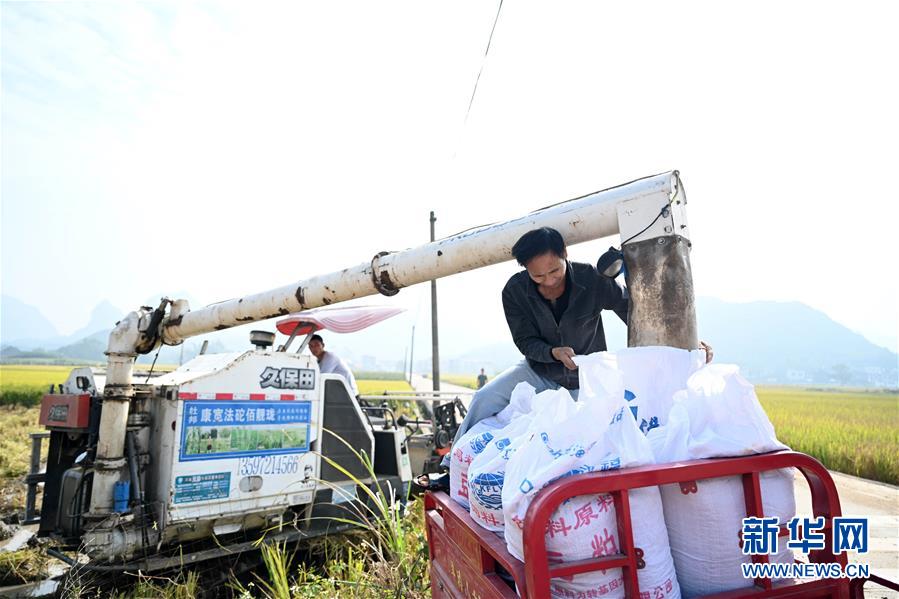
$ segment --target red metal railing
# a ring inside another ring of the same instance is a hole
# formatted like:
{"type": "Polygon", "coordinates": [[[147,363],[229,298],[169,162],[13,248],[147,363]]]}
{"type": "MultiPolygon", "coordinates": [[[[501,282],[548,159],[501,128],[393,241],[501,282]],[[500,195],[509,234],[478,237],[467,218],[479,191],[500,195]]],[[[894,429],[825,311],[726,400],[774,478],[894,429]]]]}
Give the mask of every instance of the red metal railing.
{"type": "MultiPolygon", "coordinates": [[[[638,548],[634,547],[628,491],[639,488],[678,483],[689,483],[705,479],[742,475],[747,517],[763,517],[760,483],[760,472],[795,467],[801,471],[810,485],[814,517],[824,516],[826,524],[824,531],[826,546],[831,546],[831,522],[833,517],[841,515],[838,493],[828,472],[818,461],[804,454],[790,451],[780,452],[736,458],[700,460],[584,474],[556,481],[539,492],[529,507],[525,519],[523,538],[526,582],[529,597],[550,597],[550,578],[621,567],[627,597],[640,597],[637,576],[638,548]],[[608,493],[613,497],[616,509],[620,554],[561,564],[549,564],[545,536],[546,524],[562,502],[574,496],[608,493]]],[[[821,580],[776,590],[769,579],[757,579],[753,588],[709,596],[717,599],[761,593],[764,597],[815,596],[849,597],[849,581],[843,579],[821,580]]],[[[834,555],[827,551],[814,551],[809,554],[810,561],[818,563],[837,562],[844,568],[848,560],[845,554],[834,555]]],[[[767,556],[753,556],[753,561],[768,562],[767,556]]]]}

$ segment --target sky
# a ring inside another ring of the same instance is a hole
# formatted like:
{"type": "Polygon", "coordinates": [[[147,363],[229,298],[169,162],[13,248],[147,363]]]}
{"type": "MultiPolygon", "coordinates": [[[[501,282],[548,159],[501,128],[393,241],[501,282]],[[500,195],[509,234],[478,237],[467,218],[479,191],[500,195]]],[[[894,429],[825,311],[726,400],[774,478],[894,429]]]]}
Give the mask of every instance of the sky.
{"type": "MultiPolygon", "coordinates": [[[[82,327],[101,299],[128,310],[157,295],[187,293],[201,305],[261,291],[364,262],[379,251],[411,248],[429,240],[429,211],[436,211],[438,238],[478,225],[516,217],[540,207],[655,173],[679,168],[687,190],[696,294],[734,301],[802,301],[882,346],[897,350],[899,299],[895,247],[897,150],[896,5],[885,2],[504,2],[485,58],[498,4],[481,0],[448,2],[1,3],[2,67],[0,71],[0,291],[38,308],[64,334],[82,327]]],[[[517,266],[507,263],[439,281],[441,327],[466,330],[464,343],[475,346],[508,339],[498,292],[517,266]]],[[[403,317],[428,333],[429,293],[427,284],[409,288],[390,300],[409,309],[403,317]]],[[[574,246],[570,257],[591,263],[617,237],[574,246]]]]}

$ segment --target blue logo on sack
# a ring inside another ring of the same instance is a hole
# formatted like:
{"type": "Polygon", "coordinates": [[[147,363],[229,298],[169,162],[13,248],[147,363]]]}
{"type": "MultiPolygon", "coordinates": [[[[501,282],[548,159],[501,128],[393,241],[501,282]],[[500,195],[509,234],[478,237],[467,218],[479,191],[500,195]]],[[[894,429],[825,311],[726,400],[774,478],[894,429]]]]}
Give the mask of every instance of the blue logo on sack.
{"type": "Polygon", "coordinates": [[[620,468],[621,462],[619,457],[615,457],[615,458],[605,461],[600,464],[600,471],[604,471],[616,469],[620,468]]]}
{"type": "MultiPolygon", "coordinates": [[[[639,429],[645,434],[649,431],[660,426],[658,420],[658,416],[652,416],[647,422],[647,418],[638,418],[638,406],[628,406],[635,420],[636,421],[640,421],[639,429]]],[[[625,400],[629,402],[636,399],[636,395],[631,391],[626,389],[624,395],[625,400]]],[[[613,423],[618,421],[617,417],[613,419],[613,423]]]]}
{"type": "Polygon", "coordinates": [[[653,429],[659,427],[658,417],[652,416],[648,421],[644,418],[643,418],[639,428],[644,434],[653,429]]]}
{"type": "Polygon", "coordinates": [[[583,465],[579,467],[571,470],[551,479],[547,481],[547,485],[548,485],[557,480],[567,477],[590,472],[593,472],[596,468],[592,465],[583,465]]]}
{"type": "Polygon", "coordinates": [[[493,509],[500,509],[502,505],[502,500],[501,496],[504,477],[504,473],[483,473],[478,475],[470,481],[470,486],[475,496],[481,505],[493,509]]]}
{"type": "MultiPolygon", "coordinates": [[[[624,399],[629,402],[635,400],[636,396],[632,391],[625,389],[624,394],[624,399]]],[[[638,418],[638,406],[628,406],[635,420],[639,419],[638,418]]],[[[618,420],[613,420],[614,422],[618,420]]]]}
{"type": "MultiPolygon", "coordinates": [[[[564,455],[573,456],[577,458],[583,457],[587,451],[581,444],[574,444],[563,450],[554,450],[549,444],[549,438],[547,432],[541,432],[541,439],[544,443],[548,451],[553,457],[558,458],[564,455]]],[[[588,449],[592,448],[595,443],[595,441],[587,448],[588,449]]]]}
{"type": "Polygon", "coordinates": [[[474,439],[470,441],[470,446],[473,453],[478,454],[482,452],[487,446],[493,438],[493,434],[489,432],[485,432],[474,439]]]}

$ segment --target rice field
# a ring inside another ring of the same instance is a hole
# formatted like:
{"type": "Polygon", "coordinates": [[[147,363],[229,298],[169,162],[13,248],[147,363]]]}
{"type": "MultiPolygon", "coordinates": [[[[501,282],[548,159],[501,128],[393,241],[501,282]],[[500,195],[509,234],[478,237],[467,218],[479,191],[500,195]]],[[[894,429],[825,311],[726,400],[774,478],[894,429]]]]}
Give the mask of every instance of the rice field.
{"type": "MultiPolygon", "coordinates": [[[[899,394],[872,390],[860,390],[808,389],[796,387],[770,387],[758,386],[756,392],[781,441],[797,451],[814,456],[830,469],[864,478],[899,485],[899,394]]],[[[476,375],[447,375],[441,378],[449,383],[476,389],[476,375]]]]}
{"type": "Polygon", "coordinates": [[[15,405],[30,406],[39,404],[43,394],[48,392],[50,385],[64,382],[74,366],[36,365],[0,365],[0,405],[15,405]]]}
{"type": "Polygon", "coordinates": [[[383,380],[357,379],[357,385],[361,395],[377,395],[385,392],[400,391],[411,391],[412,387],[404,380],[383,380]]]}
{"type": "Polygon", "coordinates": [[[830,469],[865,478],[899,485],[899,394],[882,392],[839,391],[800,389],[785,387],[758,387],[757,394],[775,429],[779,440],[795,450],[814,456],[830,469]]]}
{"type": "MultiPolygon", "coordinates": [[[[467,376],[469,375],[445,375],[441,376],[441,380],[448,383],[465,387],[477,390],[477,376],[475,375],[467,376]]],[[[493,378],[491,375],[487,382],[493,378]]]]}
{"type": "MultiPolygon", "coordinates": [[[[814,456],[832,470],[899,485],[899,394],[873,391],[820,390],[791,387],[757,387],[757,394],[775,428],[779,439],[796,450],[814,456]]],[[[0,411],[0,424],[7,433],[0,438],[0,476],[20,476],[27,467],[27,430],[37,429],[37,411],[26,410],[21,406],[36,406],[51,383],[63,382],[72,366],[0,365],[0,406],[13,406],[0,411]]],[[[381,380],[363,379],[357,381],[361,395],[378,395],[386,391],[400,391],[412,389],[404,380],[381,380]]],[[[475,387],[475,377],[447,377],[447,382],[475,387]]]]}

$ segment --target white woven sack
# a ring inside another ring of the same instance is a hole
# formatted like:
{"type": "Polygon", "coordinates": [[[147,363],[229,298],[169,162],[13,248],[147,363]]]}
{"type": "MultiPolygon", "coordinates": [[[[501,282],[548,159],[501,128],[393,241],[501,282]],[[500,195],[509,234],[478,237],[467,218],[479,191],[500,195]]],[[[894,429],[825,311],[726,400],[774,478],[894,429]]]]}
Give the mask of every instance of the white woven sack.
{"type": "Polygon", "coordinates": [[[776,438],[774,428],[758,400],[753,385],[740,375],[738,366],[725,364],[709,364],[691,375],[686,382],[686,388],[677,394],[669,415],[664,442],[658,449],[657,461],[661,463],[675,461],[719,457],[734,457],[768,452],[789,448],[776,438]]]}
{"type": "MultiPolygon", "coordinates": [[[[611,495],[576,497],[561,505],[554,514],[547,531],[547,550],[551,562],[568,562],[614,554],[620,551],[620,540],[617,533],[616,513],[611,495]]],[[[643,551],[644,568],[638,571],[638,582],[641,593],[649,593],[650,597],[674,598],[681,597],[674,565],[668,546],[667,532],[662,514],[662,500],[657,486],[632,490],[629,494],[634,544],[643,551]]],[[[624,597],[623,575],[620,567],[612,570],[593,572],[550,581],[552,597],[589,597],[593,593],[600,597],[624,597]]]]}
{"type": "MultiPolygon", "coordinates": [[[[663,485],[661,491],[672,557],[684,597],[692,597],[751,587],[754,580],[742,578],[741,563],[750,563],[750,556],[742,554],[739,534],[742,529],[742,520],[746,514],[741,476],[696,481],[695,493],[691,487],[686,494],[679,485],[663,485]]],[[[762,472],[760,482],[765,516],[778,516],[783,523],[795,515],[792,469],[762,472]]],[[[782,536],[778,553],[769,557],[770,563],[792,563],[793,555],[782,536]]]]}
{"type": "MultiPolygon", "coordinates": [[[[675,393],[685,388],[687,379],[705,363],[705,353],[702,349],[690,351],[676,348],[659,346],[626,348],[615,352],[619,370],[623,373],[625,391],[624,397],[640,428],[644,433],[653,428],[666,424],[675,393]]],[[[589,369],[585,376],[590,377],[589,369]]]]}
{"type": "Polygon", "coordinates": [[[494,416],[481,421],[472,426],[451,448],[450,477],[450,497],[465,508],[469,509],[468,469],[475,456],[482,451],[493,438],[493,431],[501,426],[494,416]]]}
{"type": "MultiPolygon", "coordinates": [[[[501,493],[507,462],[523,440],[533,419],[533,414],[517,415],[506,427],[493,431],[493,438],[484,450],[475,457],[469,467],[468,474],[470,513],[475,522],[490,531],[502,531],[504,527],[501,493]]],[[[536,400],[540,401],[540,393],[536,400]]]]}
{"type": "MultiPolygon", "coordinates": [[[[735,365],[707,365],[689,377],[685,390],[675,395],[667,425],[647,434],[658,463],[717,457],[736,457],[788,448],[777,440],[772,426],[757,399],[753,386],[740,376],[735,365]]],[[[734,477],[696,481],[695,491],[687,485],[684,492],[679,484],[662,486],[662,496],[671,549],[684,597],[689,597],[749,587],[754,583],[742,577],[740,564],[751,560],[742,554],[739,536],[746,513],[741,477],[734,477]]],[[[777,516],[784,523],[795,515],[792,469],[762,473],[761,480],[764,516],[777,516]]],[[[781,539],[780,551],[769,561],[788,563],[794,558],[781,539]]]]}
{"type": "Polygon", "coordinates": [[[468,470],[475,457],[482,451],[493,438],[495,430],[500,429],[509,424],[516,416],[530,412],[535,393],[535,389],[529,383],[519,383],[513,391],[510,397],[510,402],[502,411],[475,424],[451,447],[450,472],[450,497],[465,508],[470,509],[468,478],[468,470]]]}
{"type": "MultiPolygon", "coordinates": [[[[614,354],[604,353],[577,357],[581,378],[579,400],[576,404],[568,397],[559,395],[554,417],[535,418],[529,434],[507,463],[502,497],[507,547],[512,555],[523,560],[522,529],[527,509],[538,491],[558,478],[586,472],[630,467],[652,463],[652,451],[623,399],[623,379],[614,354]]],[[[547,550],[552,561],[567,562],[616,553],[620,547],[614,510],[608,496],[581,496],[569,500],[554,513],[546,532],[547,550]]],[[[669,549],[658,488],[649,488],[632,492],[630,496],[635,545],[643,550],[646,567],[637,572],[641,592],[660,593],[660,597],[680,597],[669,549]]],[[[552,579],[552,597],[624,596],[621,568],[582,574],[572,577],[552,579]]]]}

